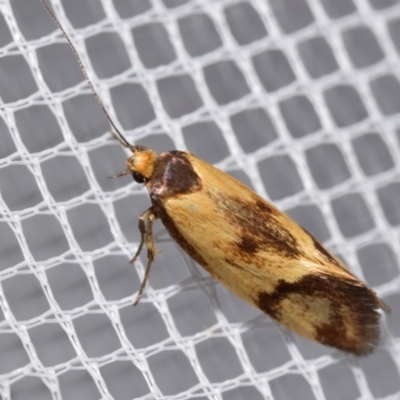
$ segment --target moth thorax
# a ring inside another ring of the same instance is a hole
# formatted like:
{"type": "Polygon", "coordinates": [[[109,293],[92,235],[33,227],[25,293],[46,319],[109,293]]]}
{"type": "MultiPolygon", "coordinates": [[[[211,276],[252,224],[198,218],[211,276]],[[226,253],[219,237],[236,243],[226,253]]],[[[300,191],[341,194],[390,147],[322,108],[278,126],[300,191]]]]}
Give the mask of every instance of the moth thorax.
{"type": "Polygon", "coordinates": [[[142,175],[144,178],[149,179],[153,173],[155,162],[157,158],[157,154],[153,151],[148,149],[141,151],[135,151],[133,155],[127,159],[126,165],[128,170],[132,173],[136,173],[142,175]]]}

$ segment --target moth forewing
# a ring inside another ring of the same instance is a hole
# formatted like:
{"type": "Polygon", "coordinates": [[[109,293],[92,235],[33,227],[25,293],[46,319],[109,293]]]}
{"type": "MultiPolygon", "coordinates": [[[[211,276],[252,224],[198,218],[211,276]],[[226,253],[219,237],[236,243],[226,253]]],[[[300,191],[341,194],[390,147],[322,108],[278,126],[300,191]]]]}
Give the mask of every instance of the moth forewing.
{"type": "Polygon", "coordinates": [[[265,312],[288,328],[307,338],[359,355],[366,354],[373,350],[379,340],[379,308],[387,307],[374,292],[348,271],[346,267],[309,234],[286,215],[232,177],[189,153],[175,151],[161,154],[155,164],[153,176],[147,184],[154,210],[172,237],[186,252],[212,275],[236,295],[265,312]]]}

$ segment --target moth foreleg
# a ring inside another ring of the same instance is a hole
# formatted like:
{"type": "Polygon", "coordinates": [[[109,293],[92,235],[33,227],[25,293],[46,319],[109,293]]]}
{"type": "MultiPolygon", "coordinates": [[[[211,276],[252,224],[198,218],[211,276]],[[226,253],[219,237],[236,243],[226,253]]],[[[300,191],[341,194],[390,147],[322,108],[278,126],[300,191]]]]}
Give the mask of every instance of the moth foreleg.
{"type": "Polygon", "coordinates": [[[131,264],[135,262],[141,251],[143,247],[145,239],[146,233],[146,221],[151,219],[153,221],[157,219],[158,218],[154,211],[153,207],[150,207],[150,208],[140,215],[138,221],[138,228],[141,235],[141,239],[139,245],[139,246],[135,254],[130,261],[131,264]]]}
{"type": "Polygon", "coordinates": [[[142,214],[139,218],[139,222],[138,226],[141,234],[141,240],[137,251],[135,255],[130,262],[132,263],[136,260],[139,255],[141,251],[145,241],[147,246],[148,252],[148,259],[147,266],[145,271],[145,275],[142,282],[137,296],[133,304],[135,306],[138,304],[145,288],[150,272],[151,266],[155,258],[156,251],[154,243],[152,228],[153,226],[153,222],[158,218],[152,206],[142,214]]]}

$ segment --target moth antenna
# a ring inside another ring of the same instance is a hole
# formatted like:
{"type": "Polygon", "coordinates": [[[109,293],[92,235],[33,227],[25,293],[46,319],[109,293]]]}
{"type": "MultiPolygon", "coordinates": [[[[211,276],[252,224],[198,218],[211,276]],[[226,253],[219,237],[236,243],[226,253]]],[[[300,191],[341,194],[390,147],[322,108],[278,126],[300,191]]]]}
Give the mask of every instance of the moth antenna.
{"type": "Polygon", "coordinates": [[[81,59],[77,52],[75,47],[63,27],[49,7],[45,1],[46,0],[41,0],[41,3],[52,18],[61,31],[63,35],[67,41],[73,53],[94,96],[98,104],[105,115],[114,131],[113,134],[123,146],[128,148],[132,150],[133,146],[126,139],[118,129],[115,124],[111,118],[104,105],[97,93],[89,77],[81,59]]]}

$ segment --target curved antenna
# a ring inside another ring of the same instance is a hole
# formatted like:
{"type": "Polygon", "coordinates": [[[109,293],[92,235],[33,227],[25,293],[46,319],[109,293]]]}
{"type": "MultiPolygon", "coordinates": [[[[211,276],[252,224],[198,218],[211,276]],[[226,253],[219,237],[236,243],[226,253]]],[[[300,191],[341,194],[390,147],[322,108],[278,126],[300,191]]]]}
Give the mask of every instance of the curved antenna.
{"type": "Polygon", "coordinates": [[[44,0],[41,0],[41,2],[45,8],[59,28],[67,41],[73,52],[88,84],[98,104],[105,115],[114,131],[112,133],[115,138],[124,146],[131,149],[135,147],[130,144],[118,129],[111,118],[104,105],[97,93],[89,77],[80,57],[77,52],[75,47],[64,29],[61,24],[56,17],[44,0]]]}

